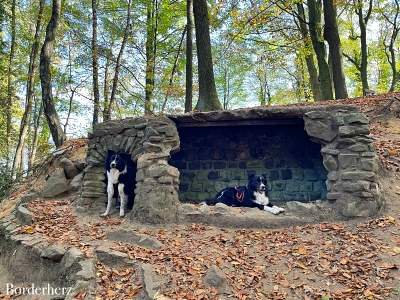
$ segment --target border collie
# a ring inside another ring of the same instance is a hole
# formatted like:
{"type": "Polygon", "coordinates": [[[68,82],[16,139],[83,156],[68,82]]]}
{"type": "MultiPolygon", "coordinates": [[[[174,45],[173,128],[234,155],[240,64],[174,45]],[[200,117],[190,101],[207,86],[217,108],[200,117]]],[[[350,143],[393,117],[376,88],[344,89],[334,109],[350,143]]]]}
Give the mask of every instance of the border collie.
{"type": "Polygon", "coordinates": [[[229,187],[224,189],[217,194],[215,198],[206,204],[214,205],[217,203],[222,203],[229,206],[242,207],[256,207],[262,210],[270,212],[274,214],[278,214],[285,211],[284,208],[272,205],[269,201],[267,187],[267,183],[265,175],[257,176],[253,174],[248,176],[248,182],[247,186],[229,187]]]}
{"type": "Polygon", "coordinates": [[[131,209],[133,205],[135,182],[135,167],[130,155],[129,154],[119,153],[109,150],[107,156],[105,164],[107,185],[107,206],[106,210],[101,216],[107,216],[110,212],[113,198],[116,198],[120,197],[120,210],[119,214],[122,218],[125,214],[125,208],[131,209]]]}

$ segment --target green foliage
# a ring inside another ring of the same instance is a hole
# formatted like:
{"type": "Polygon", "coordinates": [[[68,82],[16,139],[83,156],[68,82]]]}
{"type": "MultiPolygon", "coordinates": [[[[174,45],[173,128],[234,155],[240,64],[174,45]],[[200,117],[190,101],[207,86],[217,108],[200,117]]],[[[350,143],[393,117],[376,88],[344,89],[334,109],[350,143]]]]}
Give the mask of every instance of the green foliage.
{"type": "MultiPolygon", "coordinates": [[[[270,105],[312,101],[309,78],[305,58],[315,50],[304,42],[299,31],[299,22],[296,15],[298,0],[284,1],[258,0],[254,1],[209,0],[209,14],[215,78],[219,98],[226,108],[231,108],[258,105],[264,101],[270,105]]],[[[186,1],[140,0],[132,2],[132,24],[124,53],[122,57],[113,118],[141,115],[144,110],[146,19],[146,7],[150,1],[157,7],[154,17],[157,24],[156,34],[154,112],[160,113],[166,99],[166,112],[183,112],[185,93],[185,40],[177,53],[186,22],[186,1]],[[175,62],[175,70],[170,84],[175,62]]],[[[92,35],[91,0],[63,1],[61,22],[57,32],[52,68],[53,92],[62,125],[68,121],[67,132],[69,136],[84,136],[90,127],[93,106],[91,41],[92,35]]],[[[98,34],[100,99],[103,104],[107,90],[110,94],[115,63],[125,31],[127,0],[98,0],[98,34]],[[108,56],[108,82],[105,89],[104,80],[108,56]]],[[[385,48],[391,33],[391,26],[388,21],[396,16],[395,2],[387,0],[374,1],[374,6],[368,27],[369,77],[371,88],[379,92],[386,92],[390,88],[392,73],[385,48]]],[[[13,67],[13,81],[14,93],[12,142],[14,147],[24,106],[28,65],[39,1],[34,0],[29,3],[25,1],[17,1],[17,47],[13,67]]],[[[343,52],[357,62],[360,58],[360,47],[358,22],[353,1],[337,1],[339,30],[343,52]]],[[[0,103],[3,107],[6,96],[8,57],[10,49],[10,1],[0,1],[0,103]]],[[[359,70],[349,59],[343,58],[347,85],[351,96],[358,96],[362,94],[359,70]]],[[[45,156],[53,148],[44,116],[42,117],[39,130],[38,156],[45,156]]],[[[14,153],[5,153],[4,141],[5,133],[5,119],[4,110],[0,108],[0,164],[14,153]]],[[[51,14],[50,2],[46,1],[40,40],[42,44],[46,26],[51,14]]],[[[196,50],[194,46],[194,72],[193,101],[195,105],[198,91],[196,50]]],[[[26,148],[30,153],[33,134],[33,124],[37,111],[37,106],[31,119],[26,148]]],[[[35,73],[35,102],[40,103],[41,93],[39,75],[35,73]]],[[[395,45],[397,56],[400,45],[397,38],[395,45]]],[[[400,68],[400,59],[397,57],[397,68],[400,68]]]]}

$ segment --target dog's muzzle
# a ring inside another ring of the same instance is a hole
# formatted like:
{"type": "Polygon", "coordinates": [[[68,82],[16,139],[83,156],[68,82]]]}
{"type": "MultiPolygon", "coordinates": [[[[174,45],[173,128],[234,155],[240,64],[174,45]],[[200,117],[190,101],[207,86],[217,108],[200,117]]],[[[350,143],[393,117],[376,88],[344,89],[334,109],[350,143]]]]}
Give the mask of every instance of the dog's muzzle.
{"type": "Polygon", "coordinates": [[[116,167],[116,163],[111,163],[110,166],[111,168],[115,168],[116,167]]]}

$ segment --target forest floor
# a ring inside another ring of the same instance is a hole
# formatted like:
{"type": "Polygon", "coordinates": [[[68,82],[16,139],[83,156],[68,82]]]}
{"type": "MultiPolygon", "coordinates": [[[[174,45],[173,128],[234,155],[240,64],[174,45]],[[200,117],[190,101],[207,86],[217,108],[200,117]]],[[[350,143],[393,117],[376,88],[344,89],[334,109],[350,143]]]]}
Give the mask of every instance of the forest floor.
{"type": "MultiPolygon", "coordinates": [[[[201,299],[391,299],[400,299],[400,120],[398,116],[400,101],[395,101],[387,111],[381,109],[389,102],[386,96],[345,101],[360,107],[371,118],[371,130],[382,163],[381,186],[386,198],[386,205],[379,217],[368,219],[359,219],[343,222],[312,224],[279,229],[228,229],[196,224],[161,227],[143,226],[115,217],[103,219],[95,216],[80,215],[75,209],[73,204],[76,194],[51,200],[37,199],[29,203],[28,207],[34,214],[34,224],[20,229],[24,233],[38,233],[49,241],[77,247],[88,257],[95,257],[97,247],[107,244],[112,249],[128,255],[130,260],[151,265],[155,272],[163,279],[161,288],[155,299],[201,299]],[[156,248],[141,247],[135,244],[108,239],[111,233],[118,233],[122,230],[143,234],[162,243],[156,248]],[[227,283],[218,290],[205,285],[204,276],[211,266],[217,266],[222,272],[227,283]]],[[[131,266],[113,267],[97,262],[97,275],[96,299],[131,299],[144,288],[136,269],[131,266]]],[[[75,297],[82,300],[85,295],[81,294],[75,297]]],[[[15,194],[10,197],[15,200],[19,197],[15,194]]],[[[3,215],[7,208],[3,202],[3,215]]]]}

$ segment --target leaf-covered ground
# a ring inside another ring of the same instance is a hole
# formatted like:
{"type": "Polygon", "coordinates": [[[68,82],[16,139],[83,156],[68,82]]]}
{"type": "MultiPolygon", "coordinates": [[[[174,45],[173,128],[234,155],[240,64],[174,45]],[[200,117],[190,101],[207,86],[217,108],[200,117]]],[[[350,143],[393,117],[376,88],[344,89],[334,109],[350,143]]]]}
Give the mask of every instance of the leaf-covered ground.
{"type": "MultiPolygon", "coordinates": [[[[84,221],[76,216],[69,201],[47,201],[37,200],[28,205],[35,215],[34,225],[21,228],[23,233],[41,233],[46,239],[78,247],[89,257],[93,256],[94,241],[104,240],[107,232],[117,229],[122,225],[134,231],[154,237],[164,245],[159,249],[151,250],[130,244],[115,242],[112,248],[121,252],[127,253],[132,260],[152,264],[157,273],[167,280],[161,292],[173,299],[218,299],[217,291],[206,287],[203,281],[203,277],[209,267],[215,264],[225,273],[229,287],[226,296],[230,295],[235,299],[398,299],[400,295],[400,222],[398,214],[365,221],[359,224],[353,223],[325,223],[294,227],[277,230],[244,230],[222,229],[197,224],[164,228],[150,228],[130,226],[127,221],[113,218],[84,221]]],[[[137,281],[133,286],[130,282],[136,276],[133,267],[114,269],[97,263],[97,295],[99,299],[127,299],[140,291],[141,283],[137,281]]]]}
{"type": "MultiPolygon", "coordinates": [[[[122,227],[154,237],[164,245],[159,249],[151,250],[127,243],[113,242],[112,248],[127,254],[132,261],[148,263],[166,280],[160,293],[173,299],[347,299],[400,299],[400,177],[400,121],[397,117],[400,110],[398,100],[394,101],[388,109],[384,110],[391,98],[387,96],[343,100],[341,103],[355,105],[371,117],[371,131],[383,167],[382,188],[387,198],[387,206],[383,215],[374,219],[339,223],[325,223],[270,230],[244,230],[222,229],[198,224],[173,226],[163,228],[141,227],[116,218],[83,217],[75,213],[70,198],[46,201],[41,200],[33,201],[28,206],[35,214],[34,225],[21,228],[21,232],[42,234],[46,240],[80,248],[87,257],[94,257],[94,246],[106,239],[107,233],[122,227]],[[228,285],[227,294],[217,295],[217,290],[206,287],[203,282],[203,276],[211,265],[216,265],[224,272],[228,285]]],[[[143,286],[135,269],[131,266],[112,268],[99,262],[97,266],[97,299],[129,299],[138,294],[143,286]]],[[[75,297],[81,299],[86,295],[80,294],[75,297]]]]}

